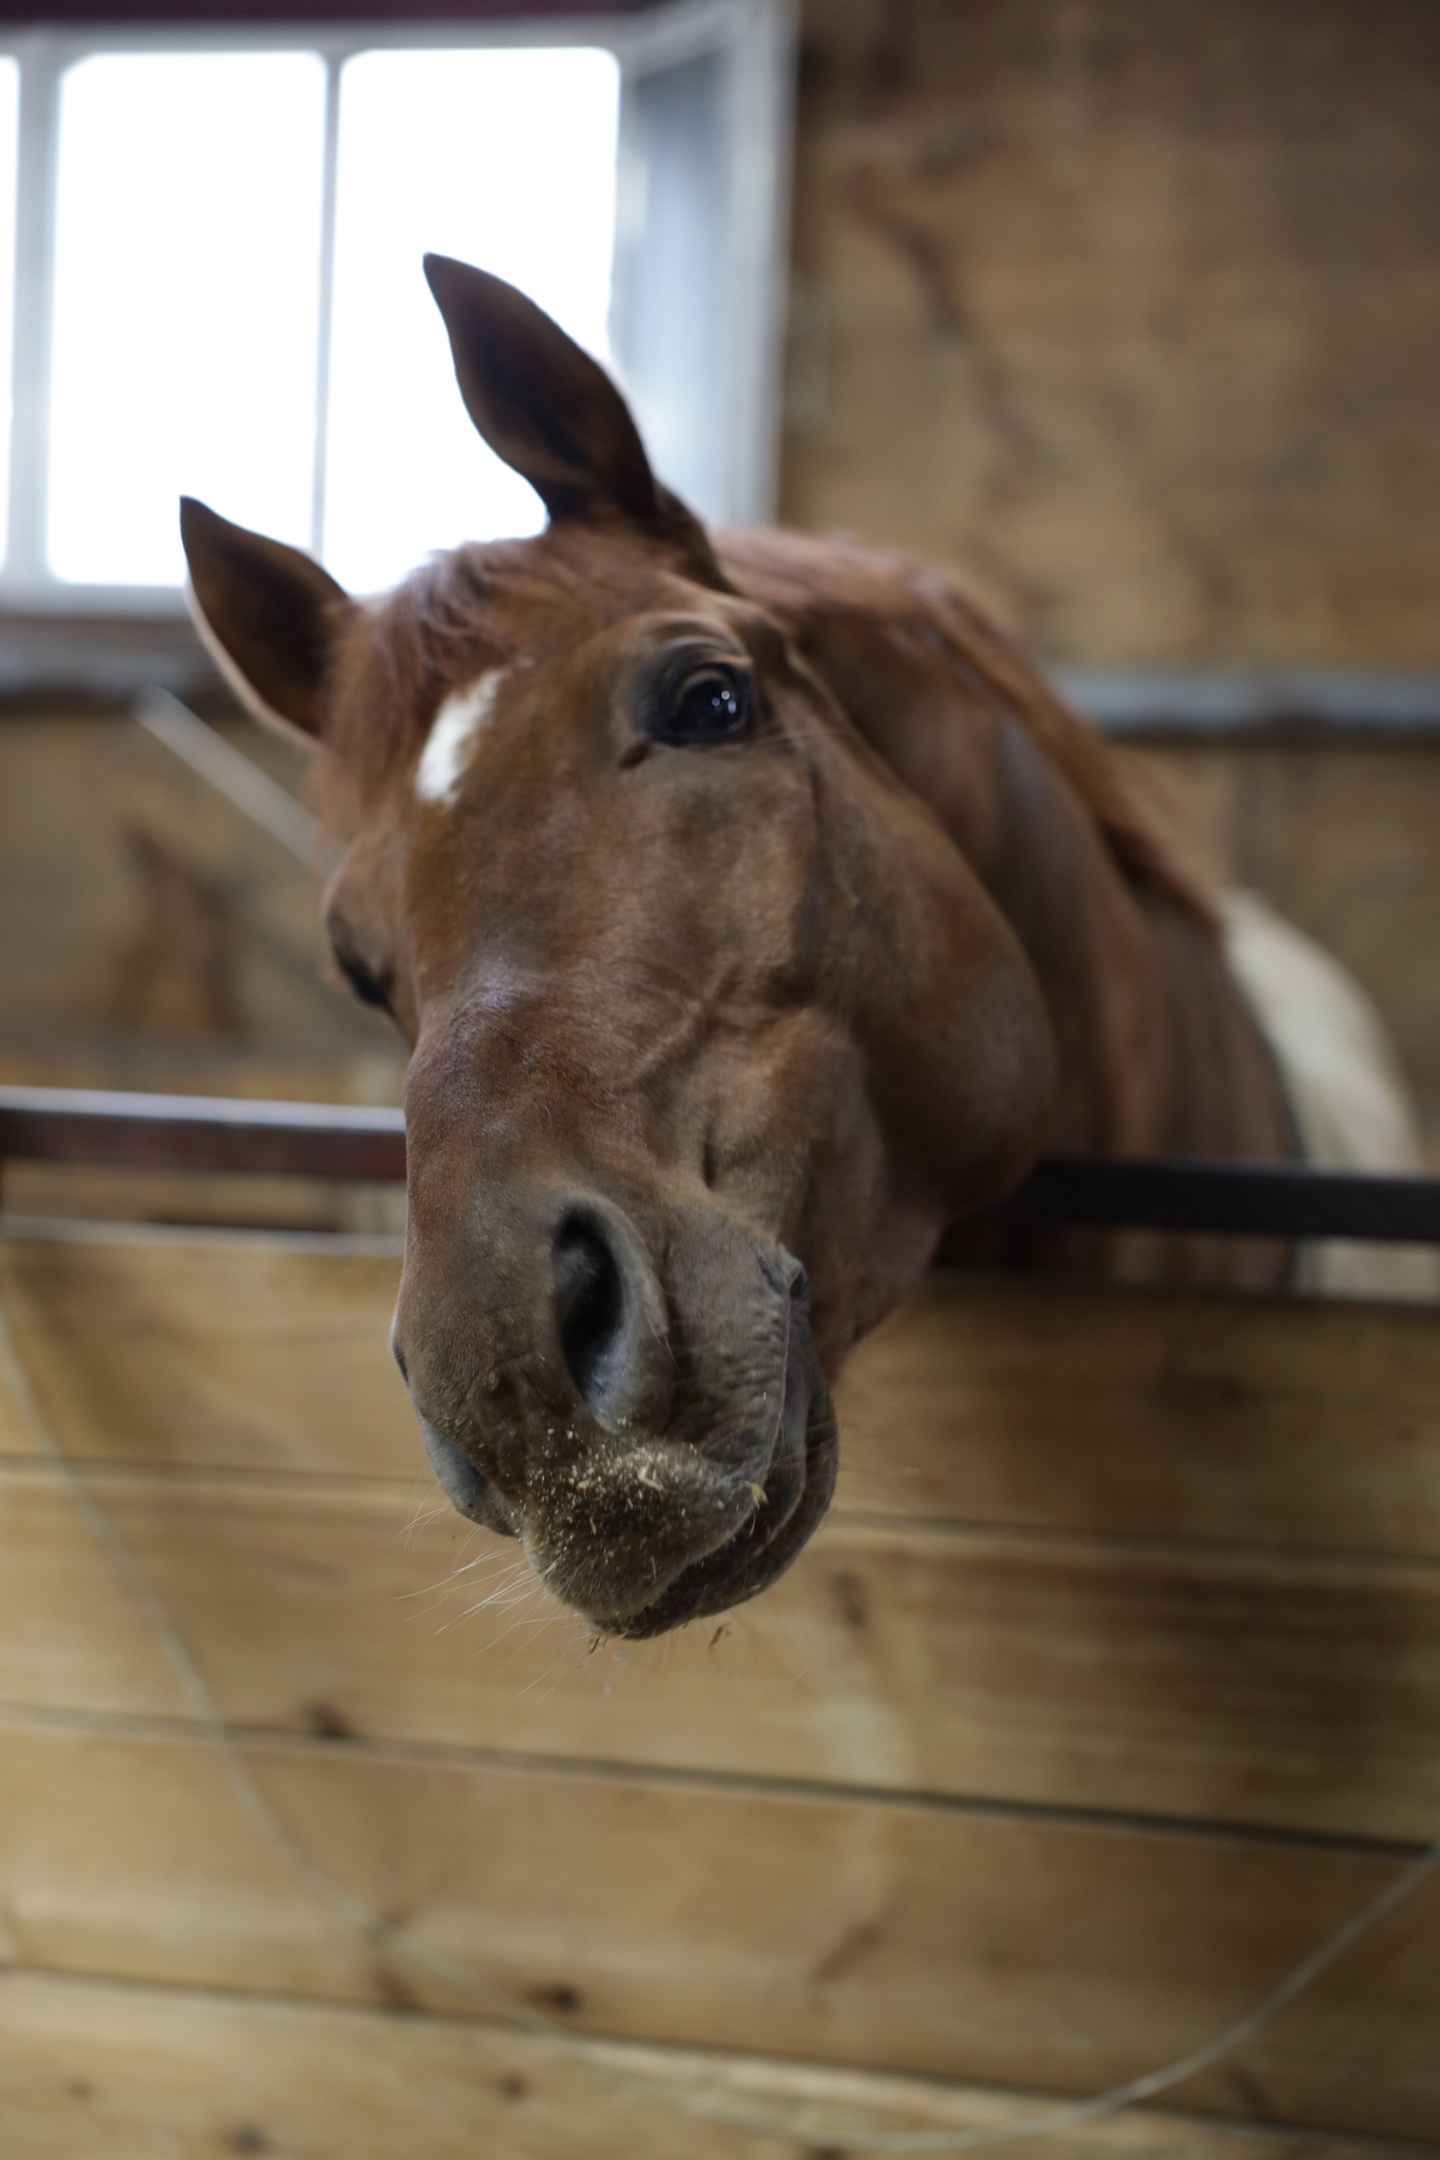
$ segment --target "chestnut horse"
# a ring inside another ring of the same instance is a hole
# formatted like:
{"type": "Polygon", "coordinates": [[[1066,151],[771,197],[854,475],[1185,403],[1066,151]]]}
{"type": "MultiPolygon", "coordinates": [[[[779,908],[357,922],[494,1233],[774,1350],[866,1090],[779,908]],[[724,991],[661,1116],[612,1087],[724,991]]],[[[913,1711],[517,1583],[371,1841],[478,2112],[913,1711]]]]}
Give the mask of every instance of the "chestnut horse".
{"type": "MultiPolygon", "coordinates": [[[[547,1585],[602,1631],[643,1637],[754,1595],[794,1558],[827,1507],[838,1450],[828,1388],[847,1350],[917,1279],[945,1226],[1009,1191],[1044,1149],[1279,1158],[1289,1150],[1286,1104],[1273,1061],[1228,970],[1215,912],[1140,799],[1123,759],[1070,712],[954,582],[890,558],[770,532],[712,537],[654,477],[627,406],[607,375],[519,292],[473,268],[433,256],[426,264],[469,413],[484,439],[539,491],[551,520],[540,537],[442,554],[381,601],[356,603],[308,557],[186,502],[181,518],[197,614],[217,656],[252,708],[319,743],[332,807],[353,836],[326,898],[333,952],[361,998],[387,1007],[407,1038],[408,1230],[393,1342],[441,1485],[463,1514],[519,1539],[547,1585]]],[[[1265,1282],[1285,1264],[1276,1251],[1117,1238],[1102,1253],[1112,1271],[1265,1282]]]]}

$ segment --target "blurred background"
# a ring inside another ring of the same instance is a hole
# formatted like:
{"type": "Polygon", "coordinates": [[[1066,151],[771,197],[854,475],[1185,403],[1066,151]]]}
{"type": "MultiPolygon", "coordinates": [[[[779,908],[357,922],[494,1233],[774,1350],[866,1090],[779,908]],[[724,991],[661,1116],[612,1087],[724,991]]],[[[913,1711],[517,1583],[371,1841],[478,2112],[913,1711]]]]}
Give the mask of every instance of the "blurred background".
{"type": "MultiPolygon", "coordinates": [[[[429,246],[483,263],[522,284],[623,377],[661,470],[709,516],[839,532],[961,568],[1100,724],[1128,737],[1187,815],[1215,871],[1261,891],[1350,965],[1380,1004],[1438,1141],[1440,1131],[1440,11],[1416,0],[960,0],[715,0],[630,12],[427,9],[424,28],[392,8],[108,10],[94,0],[74,22],[0,14],[0,350],[9,369],[0,608],[0,1079],[367,1101],[395,1100],[404,1063],[397,1039],[328,978],[316,922],[320,842],[245,777],[258,769],[288,801],[304,795],[303,756],[239,718],[184,618],[173,507],[179,491],[314,551],[354,590],[382,588],[432,547],[538,525],[538,505],[469,433],[418,262],[429,246]]],[[[13,1165],[5,1197],[12,1211],[385,1225],[393,1195],[13,1165]]]]}

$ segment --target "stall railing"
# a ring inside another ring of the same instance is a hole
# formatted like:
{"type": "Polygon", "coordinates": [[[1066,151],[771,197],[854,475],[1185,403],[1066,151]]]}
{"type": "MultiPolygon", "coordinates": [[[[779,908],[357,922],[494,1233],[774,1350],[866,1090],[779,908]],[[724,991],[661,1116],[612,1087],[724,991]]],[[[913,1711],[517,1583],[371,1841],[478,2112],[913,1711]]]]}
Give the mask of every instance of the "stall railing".
{"type": "MultiPolygon", "coordinates": [[[[294,1175],[312,1179],[398,1183],[405,1178],[404,1117],[397,1108],[91,1090],[0,1086],[0,1166],[18,1160],[176,1170],[294,1175]]],[[[1051,1156],[1045,1159],[988,1219],[1029,1225],[1110,1226],[1186,1232],[1440,1244],[1440,1176],[1386,1175],[1240,1162],[1051,1156]]]]}

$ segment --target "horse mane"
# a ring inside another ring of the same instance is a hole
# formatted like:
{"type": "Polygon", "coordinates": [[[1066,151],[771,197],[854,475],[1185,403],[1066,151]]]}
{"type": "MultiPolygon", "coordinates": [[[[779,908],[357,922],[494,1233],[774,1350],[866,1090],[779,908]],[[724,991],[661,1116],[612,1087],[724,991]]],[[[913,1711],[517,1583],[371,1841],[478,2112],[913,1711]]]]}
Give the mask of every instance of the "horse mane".
{"type": "Polygon", "coordinates": [[[798,626],[802,643],[822,647],[825,621],[860,615],[891,631],[903,632],[941,654],[972,698],[1015,719],[1088,810],[1126,881],[1169,902],[1209,931],[1219,930],[1215,904],[1192,870],[1132,760],[1070,705],[954,574],[926,568],[901,555],[864,550],[847,542],[759,529],[722,535],[720,559],[739,587],[798,626]]]}

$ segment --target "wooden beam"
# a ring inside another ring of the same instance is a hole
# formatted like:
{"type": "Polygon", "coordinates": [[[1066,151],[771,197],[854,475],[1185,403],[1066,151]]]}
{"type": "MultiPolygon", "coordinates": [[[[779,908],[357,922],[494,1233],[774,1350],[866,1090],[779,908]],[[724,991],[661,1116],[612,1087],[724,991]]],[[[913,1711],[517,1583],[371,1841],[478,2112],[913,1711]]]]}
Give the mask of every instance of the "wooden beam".
{"type": "Polygon", "coordinates": [[[844,1441],[839,1499],[853,1509],[1110,1534],[1440,1557],[1440,1323],[1433,1309],[1327,1304],[1197,1294],[1152,1294],[931,1280],[855,1350],[836,1391],[844,1441]]]}
{"type": "MultiPolygon", "coordinates": [[[[859,1351],[842,1398],[846,1466],[838,1511],[791,1577],[727,1625],[639,1652],[595,1653],[537,1604],[444,1636],[427,1596],[470,1533],[444,1514],[406,1546],[404,1525],[430,1495],[407,1405],[383,1344],[398,1255],[355,1241],[86,1232],[0,1240],[0,1293],[34,1389],[194,1650],[280,1823],[341,1884],[509,1994],[596,2033],[1062,2091],[1091,2090],[1180,2055],[1225,2026],[1387,1883],[1432,1828],[1440,1630],[1440,1333],[1432,1314],[1213,1299],[1136,1298],[936,1283],[859,1351]]],[[[476,2001],[403,1962],[303,1889],[239,1804],[137,1619],[120,1601],[17,1419],[0,1489],[0,1907],[10,1963],[133,1981],[475,2015],[476,2001]]],[[[1434,1879],[1247,2050],[1178,2102],[1340,2130],[1440,2140],[1440,1878],[1434,1879]]]]}
{"type": "MultiPolygon", "coordinates": [[[[245,1759],[286,1831],[335,1881],[500,1992],[566,2024],[602,2034],[1068,2092],[1097,2090],[1179,2057],[1228,2025],[1396,1876],[1401,1857],[1318,1841],[1166,1831],[909,1801],[879,1803],[714,1789],[685,1776],[437,1763],[401,1750],[297,1740],[246,1745],[245,1759]]],[[[11,1713],[0,1719],[0,1899],[19,1963],[70,1973],[476,2016],[476,1999],[369,1937],[300,1883],[239,1807],[211,1750],[170,1730],[96,1726],[11,1713]]],[[[1235,2059],[1175,2094],[1175,2105],[1396,2136],[1440,2137],[1440,1879],[1435,1879],[1235,2059]]]]}
{"type": "MultiPolygon", "coordinates": [[[[31,2160],[172,2160],[179,2154],[344,2155],[344,2159],[505,2160],[676,2160],[788,2160],[821,2152],[838,2130],[1002,2131],[1034,2116],[1046,2097],[894,2078],[778,2059],[614,2044],[595,2067],[523,2035],[452,2019],[11,1970],[0,1973],[0,2091],[10,2136],[31,2160]],[[667,2104],[671,2090],[721,2110],[794,2122],[794,2136],[757,2136],[667,2104]]],[[[1046,2139],[1044,2160],[1238,2160],[1298,2160],[1294,2134],[1255,2128],[1237,2150],[1234,2129],[1148,2110],[1046,2139]]],[[[1413,2150],[1312,2134],[1303,2139],[1307,2160],[1404,2160],[1413,2150]]]]}
{"type": "MultiPolygon", "coordinates": [[[[935,1281],[925,1286],[852,1354],[837,1394],[843,1437],[839,1503],[851,1512],[1022,1528],[1440,1558],[1440,1326],[1427,1310],[1332,1304],[1323,1313],[1284,1301],[935,1281]]],[[[428,1477],[407,1397],[387,1348],[400,1264],[393,1242],[108,1228],[61,1237],[0,1237],[0,1289],[21,1353],[62,1444],[74,1457],[123,1464],[391,1477],[422,1493],[428,1477]]],[[[6,1445],[26,1453],[34,1444],[11,1412],[6,1445]]]]}
{"type": "MultiPolygon", "coordinates": [[[[947,1796],[1388,1839],[1425,1840],[1440,1821],[1440,1567],[1225,1548],[829,1521],[788,1576],[752,1606],[653,1644],[606,1644],[543,1592],[515,1547],[430,1508],[427,1485],[364,1487],[276,1478],[100,1472],[91,1484],[206,1674],[223,1717],[240,1727],[673,1769],[704,1776],[947,1796]]],[[[44,1467],[0,1467],[0,1703],[85,1713],[190,1717],[171,1669],[65,1494],[44,1467]]]]}

